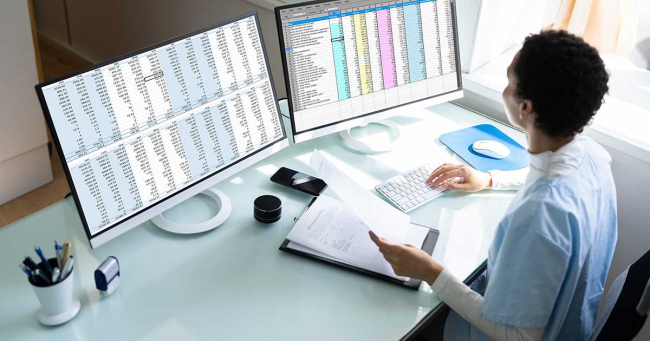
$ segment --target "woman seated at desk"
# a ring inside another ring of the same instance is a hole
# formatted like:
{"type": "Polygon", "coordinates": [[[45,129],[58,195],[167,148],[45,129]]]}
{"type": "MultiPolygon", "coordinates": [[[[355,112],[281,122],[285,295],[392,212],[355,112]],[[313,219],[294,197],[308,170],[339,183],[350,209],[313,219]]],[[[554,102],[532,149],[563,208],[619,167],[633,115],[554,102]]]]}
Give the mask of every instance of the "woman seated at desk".
{"type": "Polygon", "coordinates": [[[617,237],[617,219],[615,186],[610,168],[611,158],[605,150],[590,138],[579,135],[600,107],[608,87],[608,75],[597,51],[578,37],[562,31],[548,31],[528,37],[507,70],[508,85],[502,94],[509,122],[525,131],[531,160],[529,174],[520,171],[483,173],[463,165],[444,165],[433,172],[427,182],[455,190],[471,192],[486,189],[520,189],[499,224],[490,248],[486,272],[469,287],[420,249],[407,245],[394,245],[371,234],[372,238],[398,275],[423,279],[453,311],[447,317],[444,332],[444,340],[482,340],[491,338],[501,340],[587,340],[591,337],[617,237]],[[455,177],[464,178],[462,183],[442,182],[455,177]]]}

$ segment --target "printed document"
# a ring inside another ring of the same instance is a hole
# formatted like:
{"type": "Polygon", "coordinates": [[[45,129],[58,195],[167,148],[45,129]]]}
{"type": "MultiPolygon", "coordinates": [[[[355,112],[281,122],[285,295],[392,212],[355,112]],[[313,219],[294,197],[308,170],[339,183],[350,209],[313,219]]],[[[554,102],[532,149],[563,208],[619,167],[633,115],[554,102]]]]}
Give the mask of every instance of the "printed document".
{"type": "Polygon", "coordinates": [[[310,160],[310,165],[344,203],[353,210],[354,214],[360,218],[375,234],[393,243],[404,243],[410,222],[410,216],[396,209],[392,206],[364,188],[355,181],[340,170],[319,151],[315,149],[310,160]]]}
{"type": "MultiPolygon", "coordinates": [[[[334,259],[378,273],[402,280],[408,280],[408,278],[397,276],[371,239],[368,234],[370,229],[353,211],[347,204],[322,194],[298,221],[287,237],[292,242],[300,245],[292,247],[302,251],[334,259]]],[[[405,229],[405,235],[404,242],[420,246],[423,242],[429,230],[424,227],[409,224],[405,229]]]]}

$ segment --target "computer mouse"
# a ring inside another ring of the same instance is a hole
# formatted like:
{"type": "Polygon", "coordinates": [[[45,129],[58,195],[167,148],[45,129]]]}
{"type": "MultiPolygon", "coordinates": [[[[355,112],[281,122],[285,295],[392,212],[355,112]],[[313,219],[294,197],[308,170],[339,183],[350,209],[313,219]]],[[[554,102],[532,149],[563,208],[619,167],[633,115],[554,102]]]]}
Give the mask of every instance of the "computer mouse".
{"type": "Polygon", "coordinates": [[[480,140],[473,143],[472,148],[476,153],[490,157],[498,159],[502,159],[507,157],[510,153],[509,148],[499,142],[491,140],[480,140]]]}

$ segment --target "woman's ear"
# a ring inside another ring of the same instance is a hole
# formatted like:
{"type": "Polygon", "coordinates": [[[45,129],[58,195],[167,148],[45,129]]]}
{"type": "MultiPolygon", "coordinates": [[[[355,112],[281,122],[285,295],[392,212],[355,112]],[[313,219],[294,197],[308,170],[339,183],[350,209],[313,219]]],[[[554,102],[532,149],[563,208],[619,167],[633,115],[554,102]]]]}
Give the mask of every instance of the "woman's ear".
{"type": "Polygon", "coordinates": [[[533,110],[533,106],[531,101],[529,100],[523,100],[519,105],[519,116],[520,120],[525,122],[531,119],[532,118],[533,110]]]}

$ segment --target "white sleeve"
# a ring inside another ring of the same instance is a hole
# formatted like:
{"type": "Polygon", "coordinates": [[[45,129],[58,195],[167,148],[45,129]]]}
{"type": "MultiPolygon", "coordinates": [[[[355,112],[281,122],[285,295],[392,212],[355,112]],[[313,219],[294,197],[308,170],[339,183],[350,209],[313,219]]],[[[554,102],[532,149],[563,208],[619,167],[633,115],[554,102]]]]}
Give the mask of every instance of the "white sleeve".
{"type": "Polygon", "coordinates": [[[536,341],[541,340],[544,332],[544,328],[523,328],[495,322],[483,315],[482,310],[483,297],[453,276],[448,270],[444,269],[433,284],[432,288],[436,293],[447,305],[471,324],[490,337],[496,340],[532,340],[536,341]]]}
{"type": "Polygon", "coordinates": [[[496,190],[515,190],[519,188],[525,181],[530,169],[528,166],[524,168],[512,171],[506,171],[492,170],[488,172],[492,178],[492,185],[491,189],[496,190]]]}

